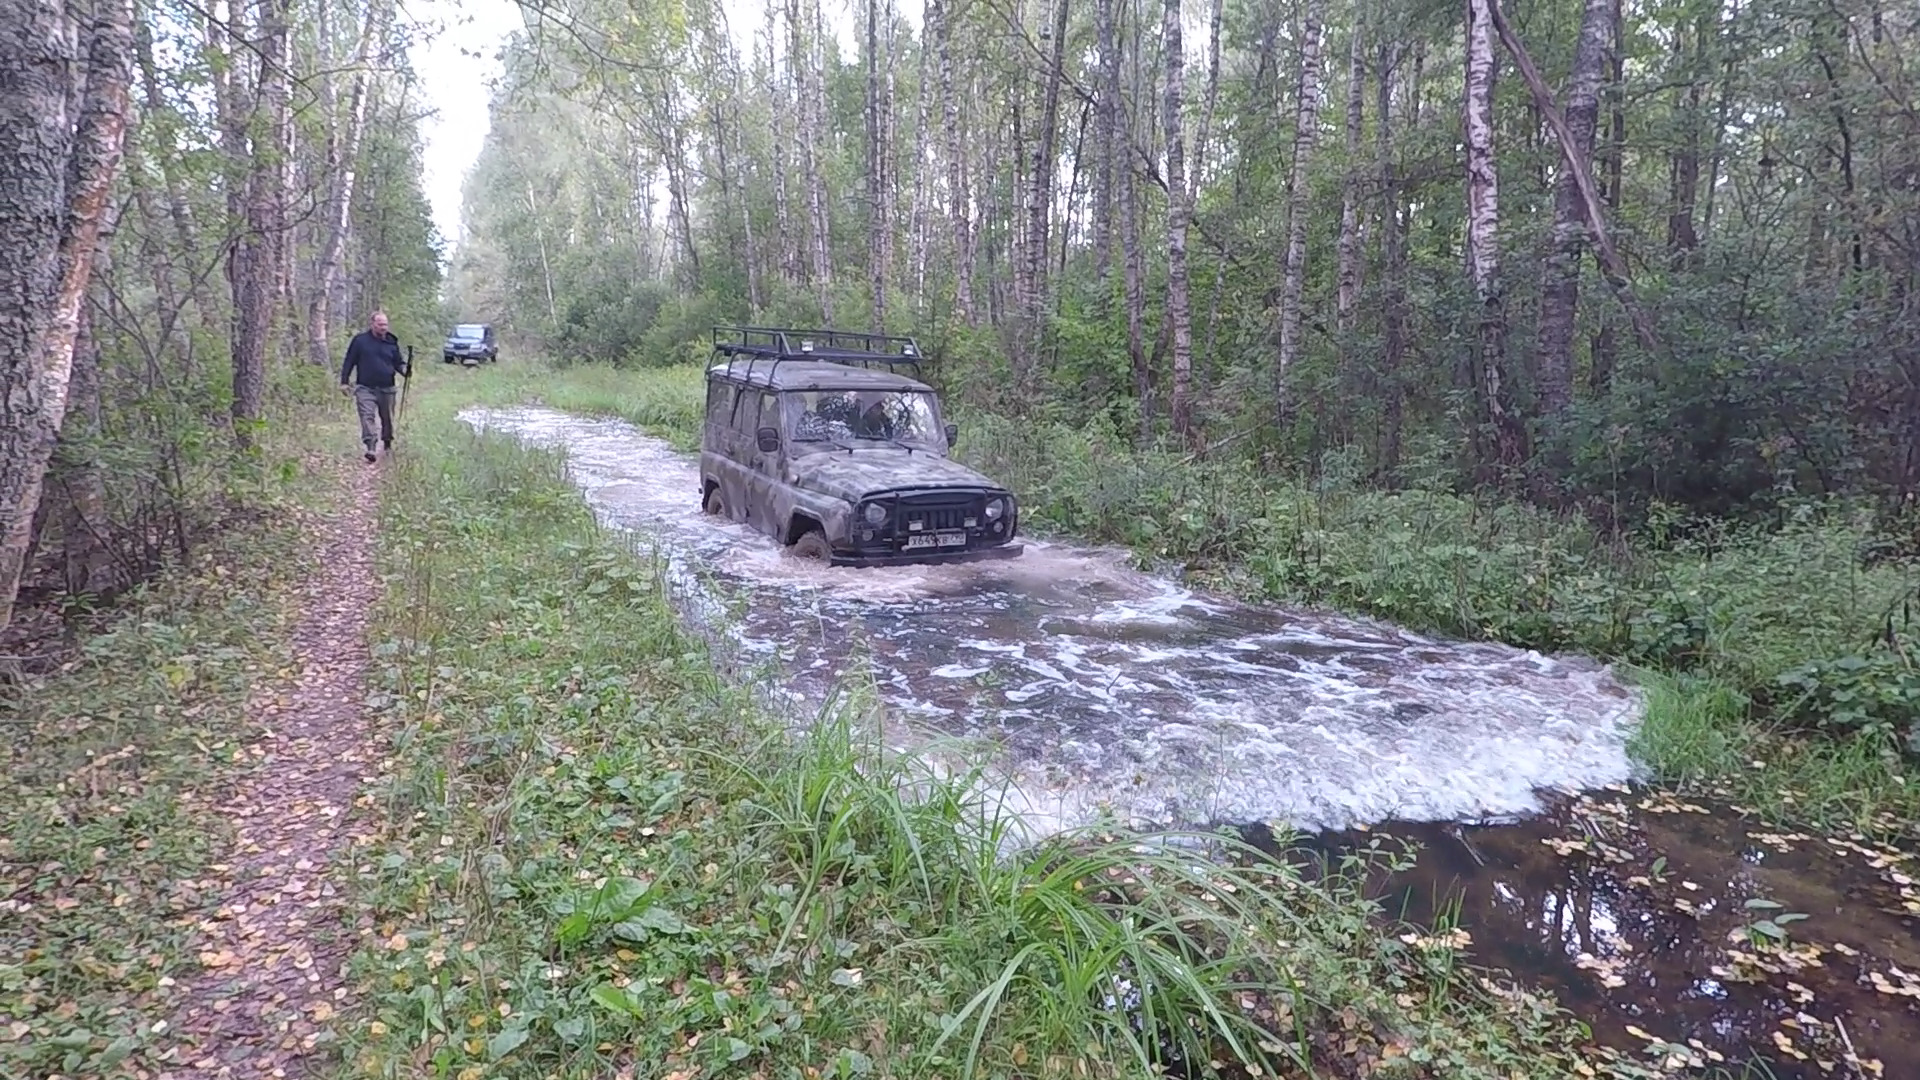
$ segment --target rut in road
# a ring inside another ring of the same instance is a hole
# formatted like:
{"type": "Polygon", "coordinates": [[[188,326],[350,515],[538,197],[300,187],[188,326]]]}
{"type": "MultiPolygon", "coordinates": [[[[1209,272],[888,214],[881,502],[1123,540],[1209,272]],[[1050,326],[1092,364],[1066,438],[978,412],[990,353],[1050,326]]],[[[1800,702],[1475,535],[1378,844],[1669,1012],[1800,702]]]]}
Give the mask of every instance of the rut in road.
{"type": "Polygon", "coordinates": [[[347,1006],[350,992],[344,969],[355,941],[348,929],[345,889],[331,876],[358,826],[362,790],[380,760],[363,710],[368,625],[379,589],[374,560],[376,470],[329,459],[314,468],[349,473],[337,481],[346,496],[332,515],[308,514],[297,623],[292,630],[294,665],[257,688],[249,710],[251,738],[242,751],[253,767],[214,811],[227,817],[236,838],[232,852],[216,866],[218,898],[198,915],[200,974],[184,987],[168,1034],[178,1042],[165,1054],[162,1080],[316,1076],[333,1050],[325,1042],[331,1018],[347,1006]]]}

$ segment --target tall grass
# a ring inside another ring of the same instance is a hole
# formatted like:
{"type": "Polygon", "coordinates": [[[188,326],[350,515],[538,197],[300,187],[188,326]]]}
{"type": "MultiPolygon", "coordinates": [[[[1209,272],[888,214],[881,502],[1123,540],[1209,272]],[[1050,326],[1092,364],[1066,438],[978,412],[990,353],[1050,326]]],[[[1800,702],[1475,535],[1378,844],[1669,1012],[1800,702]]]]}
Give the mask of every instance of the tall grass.
{"type": "Polygon", "coordinates": [[[871,688],[856,684],[796,730],[716,674],[704,648],[675,622],[662,576],[618,538],[600,534],[550,456],[462,432],[442,411],[415,435],[382,504],[391,592],[382,616],[382,699],[396,734],[389,831],[368,854],[364,898],[379,926],[356,966],[376,1004],[354,1053],[362,1072],[411,1074],[417,1063],[511,1076],[663,1075],[699,1067],[704,1075],[1133,1076],[1236,1060],[1265,1075],[1322,1075],[1330,1054],[1400,1058],[1400,1075],[1504,1076],[1523,1063],[1559,1073],[1574,1030],[1553,1008],[1489,993],[1441,953],[1411,949],[1379,930],[1355,872],[1312,881],[1224,835],[1151,838],[1083,833],[1007,854],[1010,828],[981,769],[884,752],[867,737],[871,688]]]}

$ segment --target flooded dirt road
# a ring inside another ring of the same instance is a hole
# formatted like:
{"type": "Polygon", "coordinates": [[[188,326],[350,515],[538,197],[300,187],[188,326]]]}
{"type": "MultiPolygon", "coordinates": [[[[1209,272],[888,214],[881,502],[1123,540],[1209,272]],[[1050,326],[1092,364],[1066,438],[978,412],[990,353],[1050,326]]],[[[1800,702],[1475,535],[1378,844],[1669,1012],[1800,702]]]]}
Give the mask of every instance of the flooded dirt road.
{"type": "Polygon", "coordinates": [[[1630,779],[1625,743],[1640,703],[1600,665],[1497,646],[1433,640],[1377,623],[1221,601],[1132,569],[1118,553],[1034,540],[1014,561],[940,568],[832,569],[790,558],[762,534],[700,514],[694,461],[626,423],[523,408],[462,413],[469,425],[566,452],[569,472],[600,518],[658,553],[690,614],[740,652],[776,664],[803,706],[866,665],[894,718],[921,732],[986,739],[1011,778],[1031,836],[1089,821],[1104,810],[1144,824],[1277,823],[1318,835],[1309,842],[1330,853],[1390,830],[1425,846],[1413,870],[1378,884],[1390,914],[1424,923],[1453,912],[1472,937],[1468,962],[1508,969],[1580,1013],[1601,1041],[1644,1065],[1732,1069],[1756,1057],[1777,1077],[1920,1077],[1920,958],[1912,931],[1920,906],[1905,858],[1867,845],[1748,830],[1734,811],[1602,790],[1630,779]],[[1771,914],[1785,915],[1783,942],[1749,928],[1771,914]],[[1847,1038],[1880,1072],[1854,1070],[1843,1057],[1847,1038]]]}
{"type": "Polygon", "coordinates": [[[1309,831],[1395,817],[1410,820],[1474,819],[1536,810],[1539,790],[1585,790],[1629,777],[1625,742],[1638,700],[1601,666],[1494,645],[1436,641],[1384,625],[1305,612],[1257,608],[1195,594],[1170,581],[1133,571],[1118,553],[1030,540],[1023,556],[1002,562],[941,567],[829,568],[793,559],[760,533],[701,514],[695,461],[622,421],[587,419],[543,408],[463,412],[469,425],[566,451],[569,473],[603,521],[655,544],[696,607],[723,621],[740,649],[779,661],[794,688],[814,699],[864,661],[883,693],[891,718],[923,731],[988,740],[1019,788],[1017,801],[1040,832],[1089,822],[1104,811],[1136,822],[1278,821],[1309,831]]]}

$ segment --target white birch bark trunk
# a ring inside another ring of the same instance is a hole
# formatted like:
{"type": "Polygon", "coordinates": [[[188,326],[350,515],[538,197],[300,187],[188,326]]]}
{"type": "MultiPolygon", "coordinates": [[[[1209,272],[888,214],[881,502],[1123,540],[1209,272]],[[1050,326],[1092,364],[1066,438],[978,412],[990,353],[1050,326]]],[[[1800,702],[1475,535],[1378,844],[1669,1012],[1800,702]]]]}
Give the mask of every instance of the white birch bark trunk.
{"type": "Polygon", "coordinates": [[[1290,411],[1287,375],[1299,358],[1309,204],[1309,172],[1318,136],[1319,99],[1321,92],[1321,58],[1324,0],[1309,0],[1305,20],[1295,119],[1295,134],[1288,192],[1288,237],[1284,257],[1275,393],[1278,414],[1284,424],[1290,411]]]}

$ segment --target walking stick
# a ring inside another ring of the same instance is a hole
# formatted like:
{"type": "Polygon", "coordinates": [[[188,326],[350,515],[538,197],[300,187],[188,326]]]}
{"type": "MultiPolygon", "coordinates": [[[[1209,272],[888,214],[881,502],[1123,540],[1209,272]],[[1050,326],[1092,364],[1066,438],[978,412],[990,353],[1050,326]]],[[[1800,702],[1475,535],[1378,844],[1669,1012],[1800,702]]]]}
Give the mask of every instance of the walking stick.
{"type": "Polygon", "coordinates": [[[403,377],[401,390],[395,412],[394,425],[397,436],[400,422],[404,415],[404,407],[407,394],[407,390],[410,385],[414,348],[410,343],[406,350],[406,373],[403,377]]]}

